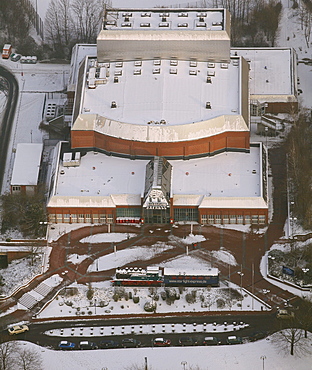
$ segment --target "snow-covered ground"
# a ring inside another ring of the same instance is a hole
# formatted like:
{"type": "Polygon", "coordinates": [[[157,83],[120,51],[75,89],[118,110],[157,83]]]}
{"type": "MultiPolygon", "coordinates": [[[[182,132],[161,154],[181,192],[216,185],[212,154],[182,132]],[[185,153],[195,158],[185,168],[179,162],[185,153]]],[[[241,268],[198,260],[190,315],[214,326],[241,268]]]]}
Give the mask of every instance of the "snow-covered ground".
{"type": "MultiPolygon", "coordinates": [[[[268,338],[254,343],[249,343],[241,345],[227,346],[168,348],[150,348],[99,350],[71,351],[72,352],[56,351],[39,347],[31,343],[24,343],[27,347],[39,349],[43,362],[43,370],[55,370],[57,365],[57,370],[112,370],[143,369],[146,362],[149,370],[248,370],[252,369],[289,370],[311,370],[311,354],[298,355],[292,356],[287,353],[282,352],[273,344],[271,339],[268,338]]],[[[306,348],[311,348],[312,342],[310,337],[306,341],[306,348]]]]}

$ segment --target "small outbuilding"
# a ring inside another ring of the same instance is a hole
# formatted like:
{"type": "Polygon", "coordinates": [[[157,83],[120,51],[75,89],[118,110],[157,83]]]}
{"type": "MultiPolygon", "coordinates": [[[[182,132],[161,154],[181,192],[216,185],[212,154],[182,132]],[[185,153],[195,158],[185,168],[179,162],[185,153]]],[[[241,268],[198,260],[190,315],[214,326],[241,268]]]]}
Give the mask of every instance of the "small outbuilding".
{"type": "Polygon", "coordinates": [[[39,173],[43,148],[43,144],[29,143],[18,143],[17,146],[14,164],[11,181],[10,188],[12,194],[19,193],[34,194],[37,188],[38,184],[39,173]]]}

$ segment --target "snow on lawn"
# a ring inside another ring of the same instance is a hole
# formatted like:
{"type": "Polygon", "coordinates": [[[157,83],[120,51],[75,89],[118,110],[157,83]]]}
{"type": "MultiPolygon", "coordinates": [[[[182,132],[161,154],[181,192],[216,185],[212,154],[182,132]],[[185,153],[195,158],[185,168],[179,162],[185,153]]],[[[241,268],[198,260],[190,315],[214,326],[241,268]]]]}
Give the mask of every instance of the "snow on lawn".
{"type": "Polygon", "coordinates": [[[232,283],[228,283],[229,287],[221,283],[219,288],[202,287],[192,288],[183,288],[173,287],[169,288],[157,287],[152,288],[144,287],[114,287],[108,282],[103,283],[92,283],[91,287],[93,295],[91,299],[87,299],[87,293],[90,288],[84,285],[74,283],[61,291],[57,297],[36,316],[40,318],[83,315],[89,318],[99,315],[122,314],[135,314],[146,313],[143,306],[147,303],[157,302],[156,313],[187,312],[227,311],[232,310],[252,311],[250,310],[260,311],[268,309],[262,301],[252,297],[249,292],[232,283]],[[163,297],[164,292],[173,299],[169,303],[165,296],[163,297]],[[139,297],[139,302],[135,304],[132,297],[139,297]]]}
{"type": "Polygon", "coordinates": [[[234,256],[228,251],[222,248],[219,250],[215,251],[211,251],[211,253],[214,259],[221,261],[226,264],[229,265],[236,266],[238,265],[236,260],[234,256]]]}
{"type": "Polygon", "coordinates": [[[91,235],[80,240],[80,242],[85,243],[96,243],[113,242],[117,243],[133,237],[137,236],[137,234],[129,233],[101,233],[99,234],[91,235]]]}
{"type": "Polygon", "coordinates": [[[22,285],[27,283],[32,277],[41,273],[42,265],[42,256],[38,256],[34,258],[33,265],[31,263],[31,258],[29,257],[18,259],[12,261],[7,268],[0,269],[0,274],[3,279],[4,286],[0,287],[1,294],[8,296],[16,289],[22,285]]]}
{"type": "MultiPolygon", "coordinates": [[[[249,370],[252,368],[256,369],[285,370],[307,370],[311,369],[311,359],[310,354],[298,356],[292,356],[288,353],[281,352],[273,343],[269,336],[269,338],[252,343],[230,346],[206,346],[192,347],[153,348],[90,350],[65,352],[66,351],[57,351],[37,346],[32,343],[22,342],[26,348],[37,349],[42,357],[44,370],[55,370],[57,364],[57,370],[95,370],[104,369],[111,370],[144,369],[145,357],[147,361],[148,369],[153,370],[180,370],[184,368],[181,363],[185,364],[184,369],[189,370],[195,369],[202,370],[214,369],[223,370],[249,370]]],[[[302,340],[306,342],[306,348],[311,348],[312,342],[310,337],[302,340]]]]}
{"type": "Polygon", "coordinates": [[[147,260],[161,254],[165,251],[175,248],[162,242],[158,242],[151,246],[144,246],[128,248],[123,250],[118,251],[99,258],[88,268],[88,272],[90,272],[110,269],[119,267],[137,260],[147,260]]]}

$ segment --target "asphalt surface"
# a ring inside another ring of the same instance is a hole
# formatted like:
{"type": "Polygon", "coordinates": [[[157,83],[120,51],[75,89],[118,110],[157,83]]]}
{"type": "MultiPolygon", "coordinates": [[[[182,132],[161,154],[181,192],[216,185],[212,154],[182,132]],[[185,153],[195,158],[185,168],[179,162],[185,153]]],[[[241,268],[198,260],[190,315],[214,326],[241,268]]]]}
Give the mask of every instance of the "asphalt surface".
{"type": "Polygon", "coordinates": [[[7,94],[7,102],[3,116],[2,122],[0,122],[0,192],[2,188],[6,162],[12,127],[13,125],[15,112],[17,104],[19,90],[17,81],[13,74],[11,74],[8,70],[1,66],[0,67],[0,77],[4,78],[8,82],[9,88],[7,94]]]}

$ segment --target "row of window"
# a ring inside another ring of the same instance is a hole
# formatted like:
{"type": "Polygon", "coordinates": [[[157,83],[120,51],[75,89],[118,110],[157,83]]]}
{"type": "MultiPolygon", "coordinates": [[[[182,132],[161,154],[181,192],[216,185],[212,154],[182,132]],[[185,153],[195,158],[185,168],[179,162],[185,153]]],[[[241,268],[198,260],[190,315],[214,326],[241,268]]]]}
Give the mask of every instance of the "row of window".
{"type": "Polygon", "coordinates": [[[266,216],[264,215],[223,215],[217,214],[219,215],[201,215],[201,223],[204,224],[262,224],[262,225],[266,223],[266,216]]]}
{"type": "Polygon", "coordinates": [[[113,223],[114,219],[112,214],[50,214],[49,217],[49,222],[54,223],[107,223],[113,223]]]}
{"type": "MultiPolygon", "coordinates": [[[[266,224],[266,215],[223,215],[217,214],[215,215],[201,215],[200,220],[200,224],[258,224],[262,225],[266,224]]],[[[49,222],[54,223],[114,223],[114,216],[111,214],[49,214],[49,222]]],[[[174,209],[174,221],[178,222],[181,221],[191,221],[198,222],[198,209],[174,209]]],[[[117,211],[117,217],[140,217],[138,210],[129,208],[127,213],[126,208],[121,211],[117,211]]],[[[145,214],[146,222],[162,223],[165,222],[152,217],[150,221],[148,215],[145,214]]],[[[168,223],[169,221],[169,215],[168,217],[168,223]]]]}

